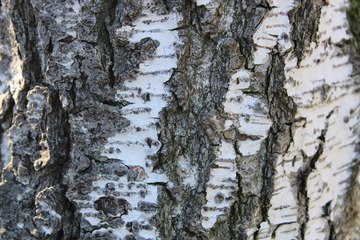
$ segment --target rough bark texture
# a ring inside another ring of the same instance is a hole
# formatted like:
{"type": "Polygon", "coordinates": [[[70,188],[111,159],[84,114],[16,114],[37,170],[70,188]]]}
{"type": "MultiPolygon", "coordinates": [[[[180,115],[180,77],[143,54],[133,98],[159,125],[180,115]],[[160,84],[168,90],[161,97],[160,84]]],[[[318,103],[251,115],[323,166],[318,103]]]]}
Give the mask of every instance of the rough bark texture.
{"type": "Polygon", "coordinates": [[[0,117],[1,126],[0,239],[360,239],[360,189],[359,144],[360,126],[359,59],[355,48],[360,40],[358,2],[342,0],[92,0],[6,0],[0,2],[0,117]],[[353,25],[349,26],[345,11],[353,25]]]}

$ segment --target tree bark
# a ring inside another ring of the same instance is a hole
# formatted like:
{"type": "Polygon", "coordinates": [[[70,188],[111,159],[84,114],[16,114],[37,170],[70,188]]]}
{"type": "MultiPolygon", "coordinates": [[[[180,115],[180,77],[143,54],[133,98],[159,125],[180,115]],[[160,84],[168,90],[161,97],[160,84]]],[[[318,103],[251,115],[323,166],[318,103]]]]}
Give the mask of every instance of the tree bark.
{"type": "Polygon", "coordinates": [[[0,239],[347,239],[360,239],[360,193],[359,142],[360,128],[359,57],[354,43],[359,42],[358,28],[349,26],[347,10],[352,21],[359,21],[355,1],[337,0],[122,0],[67,0],[63,1],[29,0],[0,1],[0,116],[1,126],[0,239]]]}

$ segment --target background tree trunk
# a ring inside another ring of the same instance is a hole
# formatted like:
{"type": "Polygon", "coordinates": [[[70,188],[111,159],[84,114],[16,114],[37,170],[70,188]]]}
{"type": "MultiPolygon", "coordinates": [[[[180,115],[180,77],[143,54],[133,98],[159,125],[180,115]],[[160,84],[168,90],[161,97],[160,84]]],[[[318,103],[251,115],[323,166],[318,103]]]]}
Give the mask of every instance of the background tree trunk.
{"type": "MultiPolygon", "coordinates": [[[[6,0],[0,2],[0,57],[0,107],[1,134],[0,239],[360,239],[360,211],[359,134],[360,130],[359,65],[346,15],[349,3],[344,0],[173,0],[68,0],[64,1],[30,0],[6,0]]],[[[360,20],[353,9],[351,19],[360,20]]]]}

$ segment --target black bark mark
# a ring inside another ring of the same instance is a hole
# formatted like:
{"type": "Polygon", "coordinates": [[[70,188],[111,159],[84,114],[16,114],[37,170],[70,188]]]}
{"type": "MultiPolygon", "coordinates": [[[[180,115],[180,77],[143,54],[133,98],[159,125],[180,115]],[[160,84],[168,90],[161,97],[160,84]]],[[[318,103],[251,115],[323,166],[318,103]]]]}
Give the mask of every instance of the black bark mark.
{"type": "Polygon", "coordinates": [[[303,56],[304,49],[312,42],[316,42],[316,36],[321,13],[321,9],[324,4],[324,1],[301,0],[297,7],[292,10],[289,15],[291,23],[292,23],[293,27],[291,34],[291,38],[294,44],[294,48],[293,51],[299,62],[302,60],[303,56]]]}
{"type": "Polygon", "coordinates": [[[41,69],[41,60],[37,49],[37,45],[39,38],[36,31],[37,27],[37,19],[35,15],[34,10],[30,1],[16,0],[14,6],[12,17],[12,21],[16,30],[15,32],[17,40],[20,44],[20,50],[21,56],[24,62],[24,67],[23,74],[26,81],[29,87],[38,83],[43,82],[44,78],[41,69]]]}
{"type": "Polygon", "coordinates": [[[97,29],[98,35],[97,42],[102,46],[103,50],[103,54],[101,59],[103,67],[107,66],[106,73],[107,71],[109,80],[109,85],[112,89],[114,86],[116,81],[113,66],[114,68],[114,50],[110,35],[109,29],[114,22],[115,18],[115,10],[117,5],[117,1],[104,1],[101,7],[101,11],[97,15],[97,29]],[[109,58],[109,60],[106,59],[109,58]]]}

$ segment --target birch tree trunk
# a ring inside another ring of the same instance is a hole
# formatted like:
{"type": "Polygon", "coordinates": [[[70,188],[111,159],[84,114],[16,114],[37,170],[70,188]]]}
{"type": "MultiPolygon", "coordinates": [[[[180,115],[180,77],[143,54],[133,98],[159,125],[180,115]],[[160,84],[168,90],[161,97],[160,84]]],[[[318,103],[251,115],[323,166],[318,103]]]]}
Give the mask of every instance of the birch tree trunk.
{"type": "Polygon", "coordinates": [[[108,0],[5,0],[0,2],[0,116],[1,126],[0,239],[7,239],[299,239],[360,239],[360,193],[359,142],[360,124],[359,61],[351,31],[359,31],[347,21],[347,11],[351,9],[351,19],[360,20],[359,2],[342,0],[108,0]]]}

